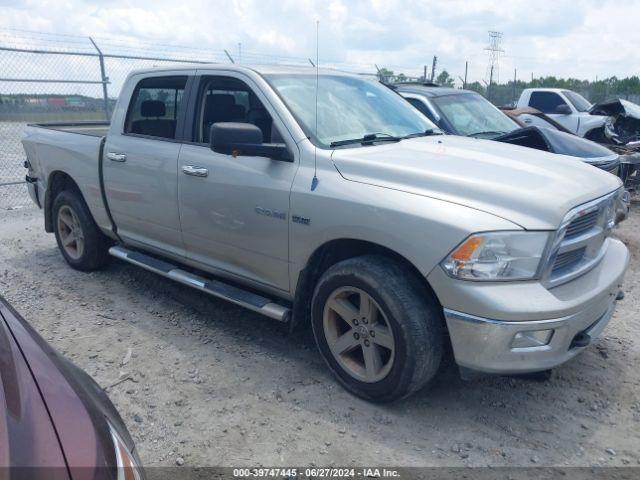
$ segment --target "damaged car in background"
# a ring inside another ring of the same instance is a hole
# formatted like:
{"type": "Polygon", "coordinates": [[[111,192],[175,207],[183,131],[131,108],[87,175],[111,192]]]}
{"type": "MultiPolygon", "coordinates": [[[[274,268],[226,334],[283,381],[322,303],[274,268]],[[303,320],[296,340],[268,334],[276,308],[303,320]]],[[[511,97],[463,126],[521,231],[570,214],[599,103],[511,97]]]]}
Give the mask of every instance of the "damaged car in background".
{"type": "Polygon", "coordinates": [[[615,144],[626,144],[640,141],[640,106],[626,100],[618,99],[592,104],[581,95],[570,90],[549,88],[530,88],[523,91],[516,104],[516,108],[530,107],[545,113],[574,134],[594,141],[615,144]]]}
{"type": "Polygon", "coordinates": [[[503,113],[478,93],[466,90],[442,87],[432,84],[410,83],[398,83],[391,87],[445,132],[449,134],[499,141],[564,155],[576,157],[587,163],[617,175],[620,162],[616,153],[591,141],[560,131],[534,126],[523,128],[521,124],[503,113]]]}
{"type": "Polygon", "coordinates": [[[608,116],[610,121],[606,122],[606,128],[604,128],[593,131],[586,137],[593,140],[606,142],[607,140],[611,143],[624,145],[636,142],[640,142],[640,106],[629,101],[621,99],[612,100],[593,105],[589,111],[590,115],[608,116]]]}
{"type": "MultiPolygon", "coordinates": [[[[620,165],[619,176],[623,181],[626,189],[632,194],[637,193],[640,189],[640,142],[637,141],[624,144],[614,143],[608,138],[598,143],[619,155],[620,165]]],[[[504,113],[523,127],[536,126],[571,134],[569,130],[548,115],[532,107],[515,108],[507,107],[500,107],[504,113]]],[[[614,101],[607,104],[614,104],[618,101],[614,101]]],[[[625,101],[621,102],[630,103],[625,101]]]]}

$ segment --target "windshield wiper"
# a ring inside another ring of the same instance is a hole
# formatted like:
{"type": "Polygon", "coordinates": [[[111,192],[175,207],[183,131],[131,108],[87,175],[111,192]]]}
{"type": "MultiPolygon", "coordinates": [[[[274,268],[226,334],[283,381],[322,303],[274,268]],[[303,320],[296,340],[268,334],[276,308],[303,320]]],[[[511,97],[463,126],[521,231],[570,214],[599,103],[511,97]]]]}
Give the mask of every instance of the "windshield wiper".
{"type": "Polygon", "coordinates": [[[414,138],[419,137],[437,135],[443,135],[443,132],[439,130],[429,129],[428,129],[423,132],[418,132],[406,135],[400,138],[405,139],[414,138]]]}
{"type": "Polygon", "coordinates": [[[370,133],[372,134],[367,134],[360,138],[342,140],[331,142],[330,144],[330,148],[352,144],[369,144],[374,142],[387,141],[398,142],[403,138],[394,136],[389,134],[383,133],[370,133]]]}
{"type": "Polygon", "coordinates": [[[482,132],[477,132],[470,134],[466,135],[469,137],[474,137],[484,135],[502,135],[508,132],[498,131],[480,131],[482,132]]]}

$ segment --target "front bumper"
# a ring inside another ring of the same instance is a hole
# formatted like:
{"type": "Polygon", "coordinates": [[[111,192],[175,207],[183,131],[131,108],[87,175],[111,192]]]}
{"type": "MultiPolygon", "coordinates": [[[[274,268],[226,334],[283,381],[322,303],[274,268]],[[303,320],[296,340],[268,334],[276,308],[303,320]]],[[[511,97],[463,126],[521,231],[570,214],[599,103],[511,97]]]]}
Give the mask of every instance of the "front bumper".
{"type": "Polygon", "coordinates": [[[466,282],[452,279],[434,272],[430,276],[437,294],[447,290],[441,299],[456,361],[462,367],[487,373],[512,374],[547,370],[567,361],[584,349],[592,339],[597,338],[611,319],[629,260],[628,250],[619,240],[609,239],[609,245],[601,262],[590,271],[568,283],[549,289],[537,282],[498,283],[466,282]],[[531,332],[538,332],[541,342],[527,342],[531,332]]]}

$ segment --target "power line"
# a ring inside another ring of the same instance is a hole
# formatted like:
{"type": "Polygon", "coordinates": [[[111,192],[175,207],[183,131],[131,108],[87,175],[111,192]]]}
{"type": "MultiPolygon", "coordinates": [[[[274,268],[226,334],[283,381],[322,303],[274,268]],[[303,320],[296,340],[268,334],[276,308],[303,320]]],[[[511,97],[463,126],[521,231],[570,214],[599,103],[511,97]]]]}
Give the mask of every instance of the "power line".
{"type": "Polygon", "coordinates": [[[504,51],[501,46],[503,33],[496,31],[489,31],[489,44],[485,49],[488,53],[489,59],[488,61],[486,77],[490,84],[493,82],[499,83],[499,70],[500,58],[504,51]]]}

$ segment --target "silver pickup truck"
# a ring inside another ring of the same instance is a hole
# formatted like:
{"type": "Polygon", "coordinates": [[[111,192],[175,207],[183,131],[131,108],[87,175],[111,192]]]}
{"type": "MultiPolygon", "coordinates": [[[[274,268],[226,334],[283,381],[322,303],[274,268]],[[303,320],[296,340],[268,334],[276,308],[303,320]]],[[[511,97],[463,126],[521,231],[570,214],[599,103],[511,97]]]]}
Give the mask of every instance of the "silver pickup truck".
{"type": "Polygon", "coordinates": [[[125,82],[110,123],[29,125],[24,135],[30,196],[44,211],[45,230],[54,233],[63,256],[75,269],[92,270],[104,266],[109,255],[286,323],[312,329],[322,358],[341,383],[353,393],[373,401],[390,401],[417,391],[434,376],[445,353],[451,350],[461,371],[506,374],[546,371],[574,357],[599,335],[613,314],[629,259],[627,248],[611,236],[622,192],[620,179],[579,161],[508,144],[446,135],[395,93],[377,82],[329,70],[266,66],[201,65],[133,72],[125,82]]]}

